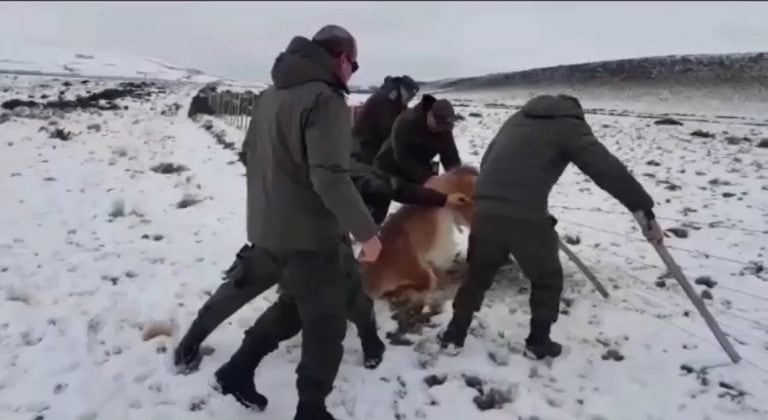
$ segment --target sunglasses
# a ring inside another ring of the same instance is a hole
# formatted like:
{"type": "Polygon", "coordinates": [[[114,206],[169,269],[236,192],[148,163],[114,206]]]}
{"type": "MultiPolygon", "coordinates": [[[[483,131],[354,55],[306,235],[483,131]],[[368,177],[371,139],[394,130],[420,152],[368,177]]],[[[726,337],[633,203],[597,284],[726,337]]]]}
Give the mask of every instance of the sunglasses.
{"type": "Polygon", "coordinates": [[[357,60],[352,60],[349,55],[345,54],[344,53],[344,57],[346,57],[346,59],[350,64],[352,73],[353,73],[357,72],[359,68],[359,62],[358,64],[357,60]]]}

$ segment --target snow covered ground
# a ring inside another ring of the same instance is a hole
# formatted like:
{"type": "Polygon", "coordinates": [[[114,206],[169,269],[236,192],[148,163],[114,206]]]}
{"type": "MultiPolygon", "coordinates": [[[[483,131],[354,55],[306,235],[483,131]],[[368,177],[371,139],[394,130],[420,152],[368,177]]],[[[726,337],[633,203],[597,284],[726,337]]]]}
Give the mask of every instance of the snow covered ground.
{"type": "MultiPolygon", "coordinates": [[[[694,287],[712,297],[707,303],[745,360],[733,366],[687,299],[621,206],[571,166],[552,194],[552,212],[560,219],[559,231],[612,294],[604,301],[575,266],[563,256],[566,284],[560,321],[554,326],[554,337],[567,346],[567,353],[550,363],[528,361],[520,353],[528,322],[528,284],[513,267],[506,267],[476,320],[465,350],[455,358],[430,352],[433,336],[450,318],[450,305],[412,346],[389,345],[382,365],[375,371],[364,370],[355,329],[350,325],[337,386],[327,402],[338,419],[592,419],[768,419],[768,401],[762,399],[768,383],[768,281],[766,249],[768,242],[768,149],[757,147],[768,128],[750,119],[714,118],[714,114],[683,119],[683,126],[662,126],[636,113],[603,113],[587,115],[597,135],[632,169],[658,203],[657,214],[664,227],[680,229],[666,243],[691,280],[709,276],[694,287]],[[713,138],[691,136],[696,129],[713,133],[713,138]]],[[[263,361],[255,376],[256,386],[271,399],[266,412],[255,415],[209,388],[213,373],[239,345],[242,332],[276,296],[272,290],[236,314],[206,341],[216,350],[204,359],[200,371],[189,376],[173,375],[170,358],[175,339],[161,337],[142,342],[142,327],[153,321],[169,321],[184,331],[207,296],[215,289],[244,239],[244,171],[227,141],[239,147],[243,133],[210,118],[212,130],[186,118],[186,109],[198,86],[173,84],[151,89],[151,100],[121,99],[122,110],[33,113],[0,110],[0,233],[0,418],[5,420],[188,419],[290,419],[296,402],[294,370],[300,355],[300,336],[292,339],[263,361]],[[66,141],[50,136],[59,128],[74,134],[66,141]],[[160,171],[161,163],[183,165],[181,171],[160,171]]],[[[457,99],[464,120],[455,131],[464,159],[477,164],[484,148],[512,110],[512,100],[457,99]]],[[[0,102],[46,92],[54,98],[62,88],[60,80],[0,77],[0,102]]],[[[377,307],[382,334],[395,328],[384,304],[377,307]]],[[[93,88],[74,84],[65,94],[71,96],[93,88]]]]}
{"type": "Polygon", "coordinates": [[[9,72],[28,72],[42,74],[50,74],[60,76],[81,76],[113,78],[138,78],[155,79],[196,83],[206,83],[223,79],[220,77],[208,75],[197,69],[182,68],[157,59],[108,52],[70,49],[58,47],[33,46],[29,45],[19,46],[3,44],[0,56],[0,73],[9,72]]]}

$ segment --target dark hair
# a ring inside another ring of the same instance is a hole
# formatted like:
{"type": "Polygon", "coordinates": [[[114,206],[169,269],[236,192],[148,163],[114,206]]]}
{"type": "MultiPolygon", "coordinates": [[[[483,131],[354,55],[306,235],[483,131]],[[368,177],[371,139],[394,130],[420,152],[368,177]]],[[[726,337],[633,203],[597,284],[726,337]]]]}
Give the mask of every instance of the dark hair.
{"type": "Polygon", "coordinates": [[[345,53],[351,56],[356,56],[356,46],[355,39],[348,30],[336,25],[327,25],[322,28],[313,36],[312,41],[334,57],[338,57],[345,53]]]}

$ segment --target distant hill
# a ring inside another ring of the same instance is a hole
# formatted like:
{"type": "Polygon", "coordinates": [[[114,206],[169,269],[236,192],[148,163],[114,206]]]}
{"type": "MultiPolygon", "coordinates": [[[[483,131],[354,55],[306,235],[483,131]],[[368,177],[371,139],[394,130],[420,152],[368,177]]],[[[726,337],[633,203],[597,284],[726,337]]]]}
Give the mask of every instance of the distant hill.
{"type": "Polygon", "coordinates": [[[25,46],[4,46],[0,50],[0,73],[26,75],[43,75],[59,77],[79,77],[133,79],[144,79],[178,81],[197,83],[206,83],[223,80],[221,77],[209,75],[197,69],[179,67],[157,59],[110,53],[101,53],[84,50],[69,50],[61,48],[25,46]]]}
{"type": "Polygon", "coordinates": [[[661,56],[556,66],[520,71],[429,82],[424,84],[423,90],[466,90],[514,87],[533,87],[539,85],[598,85],[613,84],[694,86],[703,85],[754,84],[768,86],[768,52],[755,53],[661,56]]]}

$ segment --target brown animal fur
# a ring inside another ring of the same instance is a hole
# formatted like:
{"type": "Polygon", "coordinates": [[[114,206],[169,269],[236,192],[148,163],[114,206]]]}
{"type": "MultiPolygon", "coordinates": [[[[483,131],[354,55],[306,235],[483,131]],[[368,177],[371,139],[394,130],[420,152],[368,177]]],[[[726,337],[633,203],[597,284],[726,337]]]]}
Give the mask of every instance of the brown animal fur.
{"type": "MultiPolygon", "coordinates": [[[[363,265],[363,272],[366,291],[371,298],[405,302],[418,305],[422,310],[430,292],[434,291],[439,281],[436,271],[447,269],[453,262],[458,247],[453,238],[453,230],[456,225],[470,226],[472,219],[474,207],[471,203],[457,208],[404,205],[389,217],[383,225],[380,235],[382,250],[376,262],[363,265]]],[[[455,193],[462,193],[471,199],[474,195],[475,183],[478,173],[477,169],[469,166],[462,166],[428,180],[424,185],[446,194],[455,193]]]]}

